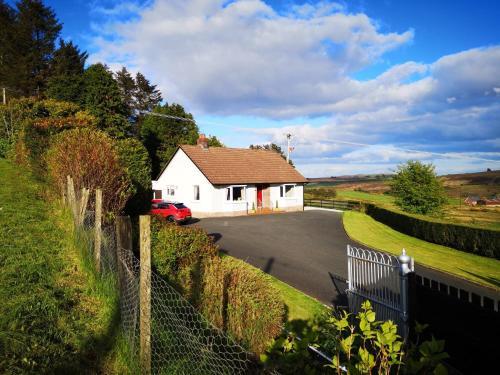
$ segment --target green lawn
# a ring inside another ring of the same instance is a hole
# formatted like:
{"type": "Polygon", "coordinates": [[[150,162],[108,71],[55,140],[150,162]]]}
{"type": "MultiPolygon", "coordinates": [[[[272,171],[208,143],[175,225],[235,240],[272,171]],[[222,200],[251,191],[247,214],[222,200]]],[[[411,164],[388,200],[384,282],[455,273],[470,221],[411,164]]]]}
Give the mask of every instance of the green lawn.
{"type": "Polygon", "coordinates": [[[327,311],[328,307],[327,307],[317,300],[309,296],[272,276],[269,277],[275,287],[280,291],[288,311],[287,320],[290,321],[298,319],[305,320],[309,320],[327,311]]]}
{"type": "Polygon", "coordinates": [[[404,247],[410,256],[414,257],[416,262],[463,278],[500,291],[500,261],[460,251],[447,247],[431,243],[400,233],[362,213],[349,211],[343,214],[344,227],[349,236],[355,240],[367,246],[391,253],[399,255],[404,247]]]}
{"type": "Polygon", "coordinates": [[[337,192],[337,199],[355,200],[365,202],[372,203],[387,207],[394,207],[394,197],[386,194],[379,194],[369,193],[351,190],[342,190],[338,189],[337,192]]]}
{"type": "Polygon", "coordinates": [[[72,223],[68,214],[56,204],[49,204],[43,197],[46,190],[43,185],[36,183],[27,176],[26,172],[11,164],[4,159],[0,160],[0,301],[0,373],[89,373],[112,372],[116,370],[110,332],[116,323],[116,309],[109,296],[84,268],[73,236],[72,223]]]}

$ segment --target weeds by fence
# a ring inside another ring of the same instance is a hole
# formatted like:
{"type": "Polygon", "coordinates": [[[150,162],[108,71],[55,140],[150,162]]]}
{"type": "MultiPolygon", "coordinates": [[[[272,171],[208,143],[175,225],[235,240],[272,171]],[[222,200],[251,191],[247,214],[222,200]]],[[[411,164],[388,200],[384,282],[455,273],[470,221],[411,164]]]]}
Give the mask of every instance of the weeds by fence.
{"type": "Polygon", "coordinates": [[[210,323],[169,284],[151,268],[149,230],[149,217],[141,217],[141,229],[140,233],[141,251],[139,258],[133,253],[132,234],[132,225],[129,217],[119,217],[113,222],[108,221],[101,226],[101,213],[99,212],[101,195],[98,190],[94,193],[84,189],[80,192],[74,192],[72,179],[68,177],[65,199],[73,214],[77,240],[85,244],[88,259],[93,260],[96,271],[102,277],[110,277],[114,281],[119,298],[122,334],[127,340],[130,362],[136,366],[130,370],[135,373],[148,374],[235,374],[254,373],[257,368],[252,354],[236,343],[233,339],[210,323]],[[96,200],[95,213],[87,210],[89,196],[93,196],[96,200]]]}

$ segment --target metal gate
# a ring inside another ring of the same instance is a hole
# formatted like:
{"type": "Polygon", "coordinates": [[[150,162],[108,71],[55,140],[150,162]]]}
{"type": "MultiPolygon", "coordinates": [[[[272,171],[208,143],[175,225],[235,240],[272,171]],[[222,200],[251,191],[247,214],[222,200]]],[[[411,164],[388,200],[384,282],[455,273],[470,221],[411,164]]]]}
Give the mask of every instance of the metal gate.
{"type": "Polygon", "coordinates": [[[350,311],[355,314],[359,312],[362,303],[366,300],[370,301],[375,312],[378,320],[391,320],[398,325],[399,334],[405,339],[408,334],[408,299],[409,295],[408,274],[414,271],[414,261],[406,253],[404,249],[399,257],[375,251],[358,248],[347,245],[348,265],[348,287],[347,292],[350,311]]]}

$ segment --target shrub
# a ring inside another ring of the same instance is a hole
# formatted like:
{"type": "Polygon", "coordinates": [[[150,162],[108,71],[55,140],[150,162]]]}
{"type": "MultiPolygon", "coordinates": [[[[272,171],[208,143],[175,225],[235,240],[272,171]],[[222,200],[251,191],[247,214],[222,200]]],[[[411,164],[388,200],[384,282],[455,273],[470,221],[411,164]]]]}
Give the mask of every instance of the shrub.
{"type": "Polygon", "coordinates": [[[230,257],[219,258],[217,248],[209,236],[201,228],[182,227],[166,223],[162,220],[156,218],[153,222],[152,237],[152,259],[157,271],[171,283],[211,322],[228,333],[255,353],[262,353],[267,347],[269,342],[281,332],[285,313],[284,304],[278,292],[262,272],[243,262],[230,257]]]}
{"type": "Polygon", "coordinates": [[[26,120],[24,127],[20,134],[20,136],[26,148],[30,166],[34,174],[39,177],[44,177],[46,173],[46,168],[44,154],[50,146],[51,138],[62,131],[74,128],[91,126],[88,120],[79,118],[73,116],[63,118],[49,117],[32,120],[26,120]]]}
{"type": "Polygon", "coordinates": [[[9,152],[11,148],[11,144],[9,140],[2,138],[0,138],[0,158],[6,158],[8,153],[9,152]]]}
{"type": "MultiPolygon", "coordinates": [[[[260,354],[267,348],[272,340],[282,332],[285,315],[285,307],[279,291],[273,286],[265,274],[242,261],[237,259],[227,257],[222,259],[222,264],[225,265],[228,282],[227,287],[227,331],[243,342],[255,353],[260,354]]],[[[206,275],[206,279],[211,275],[206,275]]]]}
{"type": "MultiPolygon", "coordinates": [[[[300,331],[292,331],[277,339],[267,354],[262,357],[268,368],[277,368],[282,374],[296,374],[298,368],[309,374],[340,373],[355,374],[444,374],[448,373],[442,361],[449,357],[444,351],[444,342],[433,339],[419,343],[418,336],[416,341],[405,345],[397,332],[397,326],[391,321],[378,321],[369,301],[365,301],[362,305],[361,311],[357,315],[349,314],[342,310],[335,311],[333,316],[312,324],[298,324],[300,331]],[[318,347],[320,343],[327,346],[332,357],[332,362],[325,367],[320,364],[309,352],[307,345],[318,347]]],[[[417,324],[416,332],[419,337],[425,327],[417,324]]]]}
{"type": "Polygon", "coordinates": [[[459,250],[493,258],[500,259],[500,232],[492,230],[470,227],[462,225],[444,223],[422,219],[376,206],[368,203],[365,207],[366,214],[378,221],[398,231],[417,238],[430,242],[454,248],[459,250]]]}
{"type": "Polygon", "coordinates": [[[398,170],[391,182],[391,192],[396,198],[396,204],[401,207],[404,211],[421,214],[425,214],[439,210],[443,204],[445,204],[447,199],[444,189],[436,174],[432,164],[427,165],[417,161],[408,161],[406,164],[398,166],[398,170]]]}
{"type": "MultiPolygon", "coordinates": [[[[66,180],[68,175],[73,177],[75,189],[88,188],[93,192],[97,188],[102,189],[103,199],[103,209],[106,215],[112,215],[121,212],[129,196],[130,184],[125,172],[121,166],[112,139],[104,133],[87,128],[79,128],[66,131],[58,135],[47,153],[46,158],[50,179],[60,192],[65,192],[66,180]]],[[[94,200],[90,199],[91,205],[94,200]]]]}
{"type": "Polygon", "coordinates": [[[200,301],[198,301],[201,273],[201,269],[207,260],[216,256],[218,251],[217,248],[205,231],[200,228],[183,227],[173,224],[167,224],[164,220],[155,218],[153,222],[152,239],[152,259],[155,266],[159,273],[166,278],[185,296],[195,305],[200,301]]]}
{"type": "Polygon", "coordinates": [[[268,276],[242,261],[229,257],[211,259],[206,265],[203,276],[203,290],[201,298],[201,310],[208,319],[220,328],[228,332],[252,351],[258,354],[262,353],[266,350],[273,339],[280,334],[283,328],[285,313],[285,307],[278,290],[271,283],[268,276]]]}
{"type": "Polygon", "coordinates": [[[147,149],[143,146],[141,142],[133,138],[128,138],[116,141],[116,149],[121,163],[131,183],[130,199],[128,201],[125,208],[126,213],[134,216],[145,213],[150,209],[150,200],[152,195],[151,182],[151,163],[147,149]]]}

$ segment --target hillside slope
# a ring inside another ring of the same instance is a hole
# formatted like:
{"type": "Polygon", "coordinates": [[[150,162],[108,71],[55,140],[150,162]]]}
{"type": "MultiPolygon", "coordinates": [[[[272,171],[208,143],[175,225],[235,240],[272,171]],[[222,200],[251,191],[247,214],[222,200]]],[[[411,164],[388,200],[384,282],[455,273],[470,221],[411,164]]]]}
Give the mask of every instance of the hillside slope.
{"type": "Polygon", "coordinates": [[[0,160],[0,301],[0,373],[96,373],[115,372],[112,348],[115,343],[114,328],[118,322],[113,300],[103,294],[84,268],[72,237],[72,222],[63,210],[48,203],[42,198],[43,188],[4,159],[0,160]]]}

